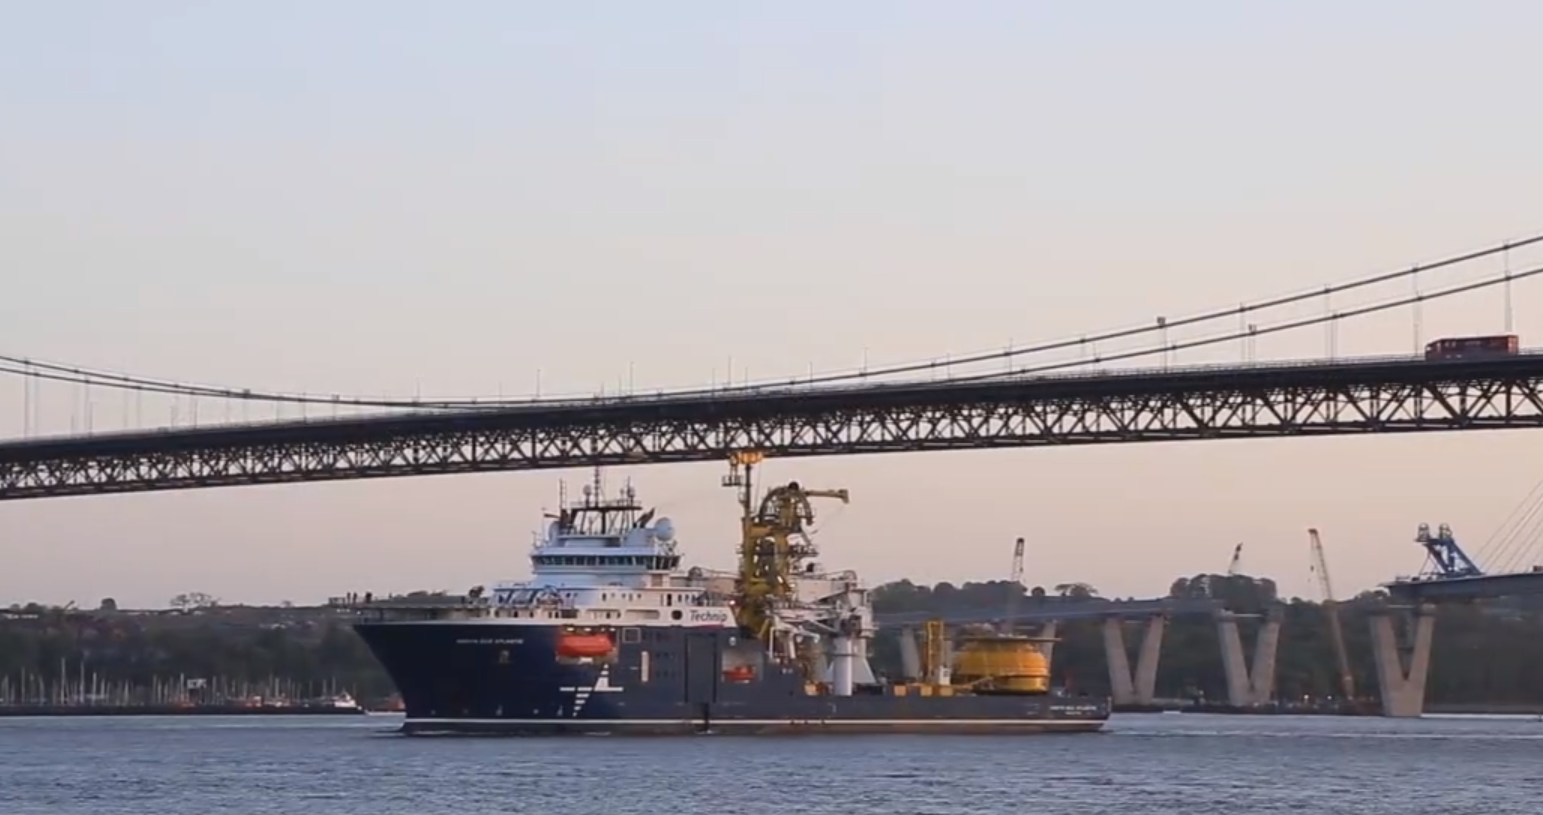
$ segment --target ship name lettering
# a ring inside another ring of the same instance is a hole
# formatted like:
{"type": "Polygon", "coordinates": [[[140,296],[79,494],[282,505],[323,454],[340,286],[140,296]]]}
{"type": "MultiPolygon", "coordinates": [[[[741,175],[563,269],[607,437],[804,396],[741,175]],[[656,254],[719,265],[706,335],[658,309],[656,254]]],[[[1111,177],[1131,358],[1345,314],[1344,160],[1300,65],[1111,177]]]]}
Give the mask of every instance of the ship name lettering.
{"type": "Polygon", "coordinates": [[[725,611],[717,610],[712,610],[706,611],[694,609],[690,611],[689,618],[691,622],[712,622],[723,623],[728,621],[728,616],[725,611]]]}
{"type": "Polygon", "coordinates": [[[523,644],[523,640],[515,638],[462,638],[456,640],[456,644],[461,645],[518,645],[523,644]]]}

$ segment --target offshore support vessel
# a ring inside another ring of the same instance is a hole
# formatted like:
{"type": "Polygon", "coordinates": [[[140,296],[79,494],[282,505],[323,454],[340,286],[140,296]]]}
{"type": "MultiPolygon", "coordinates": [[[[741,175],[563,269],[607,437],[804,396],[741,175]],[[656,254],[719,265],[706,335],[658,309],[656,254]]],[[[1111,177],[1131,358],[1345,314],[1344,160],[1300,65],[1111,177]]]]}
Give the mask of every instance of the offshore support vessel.
{"type": "Polygon", "coordinates": [[[723,484],[736,488],[742,512],[738,570],[729,574],[682,568],[673,524],[640,505],[630,484],[615,499],[604,498],[599,472],[575,505],[563,500],[530,554],[533,579],[474,588],[464,596],[390,599],[359,604],[355,629],[389,673],[405,704],[404,732],[531,735],[834,732],[1036,733],[1096,731],[1109,717],[1109,699],[1065,696],[1050,689],[1048,661],[1034,639],[997,634],[963,638],[952,659],[939,620],[927,624],[926,681],[890,684],[875,677],[867,658],[874,627],[867,591],[852,572],[824,572],[814,560],[812,498],[848,499],[846,490],[807,490],[796,482],[774,487],[757,501],[751,478],[759,454],[739,454],[723,484]]]}

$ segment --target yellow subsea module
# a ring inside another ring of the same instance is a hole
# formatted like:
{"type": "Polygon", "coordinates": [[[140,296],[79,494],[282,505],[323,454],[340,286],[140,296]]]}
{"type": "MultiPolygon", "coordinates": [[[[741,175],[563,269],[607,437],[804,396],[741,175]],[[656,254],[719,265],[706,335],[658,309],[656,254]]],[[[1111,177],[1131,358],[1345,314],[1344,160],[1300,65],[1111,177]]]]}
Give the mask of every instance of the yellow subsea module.
{"type": "Polygon", "coordinates": [[[965,637],[955,655],[951,681],[956,685],[968,685],[977,693],[1032,694],[1048,693],[1050,688],[1050,663],[1033,638],[996,634],[984,634],[965,637]]]}

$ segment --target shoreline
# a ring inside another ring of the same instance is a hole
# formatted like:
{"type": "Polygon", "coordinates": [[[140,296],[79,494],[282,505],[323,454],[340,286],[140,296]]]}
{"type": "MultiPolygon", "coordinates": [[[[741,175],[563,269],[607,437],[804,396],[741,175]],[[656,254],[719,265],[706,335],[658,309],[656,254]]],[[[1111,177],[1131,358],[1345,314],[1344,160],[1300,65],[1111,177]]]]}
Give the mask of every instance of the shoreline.
{"type": "Polygon", "coordinates": [[[311,707],[264,707],[212,705],[184,706],[162,705],[0,705],[0,718],[47,717],[111,717],[134,716],[362,716],[371,712],[363,708],[311,707]]]}

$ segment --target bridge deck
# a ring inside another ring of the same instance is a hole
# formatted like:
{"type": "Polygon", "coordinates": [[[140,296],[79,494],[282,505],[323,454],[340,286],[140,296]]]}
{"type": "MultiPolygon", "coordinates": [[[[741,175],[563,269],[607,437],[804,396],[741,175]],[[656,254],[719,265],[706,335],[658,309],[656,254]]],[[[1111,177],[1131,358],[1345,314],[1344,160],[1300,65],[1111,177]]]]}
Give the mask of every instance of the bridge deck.
{"type": "Polygon", "coordinates": [[[1543,571],[1513,573],[1454,578],[1431,578],[1419,580],[1398,581],[1382,584],[1392,598],[1402,602],[1420,602],[1459,601],[1479,599],[1493,599],[1505,597],[1543,593],[1543,571]]]}
{"type": "MultiPolygon", "coordinates": [[[[1206,599],[1152,599],[1154,600],[1065,602],[1060,600],[1042,607],[1029,606],[1014,613],[1014,622],[1040,622],[1106,618],[1112,616],[1135,618],[1159,615],[1179,616],[1197,614],[1210,614],[1223,610],[1223,605],[1218,601],[1206,599]]],[[[875,615],[875,623],[881,627],[896,627],[919,626],[931,619],[940,619],[948,625],[998,624],[1007,621],[1003,610],[977,610],[951,613],[939,616],[924,612],[885,613],[875,615]]]]}

